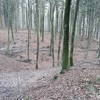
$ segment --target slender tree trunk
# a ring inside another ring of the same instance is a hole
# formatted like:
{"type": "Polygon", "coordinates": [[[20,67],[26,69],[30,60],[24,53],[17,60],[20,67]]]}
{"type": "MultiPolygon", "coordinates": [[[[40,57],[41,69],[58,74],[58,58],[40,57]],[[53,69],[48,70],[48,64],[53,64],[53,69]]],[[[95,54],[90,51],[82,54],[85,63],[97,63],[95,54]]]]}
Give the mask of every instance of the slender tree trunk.
{"type": "Polygon", "coordinates": [[[81,0],[77,0],[76,2],[76,6],[75,17],[73,26],[72,35],[71,43],[70,56],[70,66],[73,66],[73,59],[74,49],[74,45],[75,33],[76,25],[77,17],[78,13],[77,15],[79,7],[79,1],[81,0]]]}
{"type": "Polygon", "coordinates": [[[8,25],[8,41],[7,50],[7,54],[10,54],[10,29],[8,25]]]}
{"type": "Polygon", "coordinates": [[[35,22],[35,28],[37,35],[37,46],[36,59],[36,69],[38,69],[39,57],[39,44],[40,46],[39,41],[39,9],[38,11],[39,4],[38,6],[39,2],[38,0],[35,0],[36,6],[35,19],[34,18],[35,22]]]}
{"type": "Polygon", "coordinates": [[[11,22],[10,28],[11,28],[12,39],[14,42],[14,36],[12,24],[11,22]]]}
{"type": "Polygon", "coordinates": [[[58,28],[58,19],[59,15],[58,10],[58,5],[56,3],[56,16],[55,29],[55,40],[57,38],[58,28]]]}
{"type": "Polygon", "coordinates": [[[61,26],[59,37],[58,50],[58,58],[57,56],[58,62],[58,66],[59,66],[60,54],[61,49],[61,45],[63,34],[62,35],[63,31],[63,11],[62,9],[61,16],[61,24],[60,28],[61,26]]]}
{"type": "Polygon", "coordinates": [[[51,35],[50,48],[50,53],[52,57],[52,66],[54,67],[55,60],[54,57],[54,12],[55,4],[50,4],[51,6],[49,7],[51,7],[50,11],[51,9],[50,13],[51,11],[51,16],[50,21],[51,25],[50,23],[51,27],[50,25],[51,31],[51,35]]]}
{"type": "Polygon", "coordinates": [[[44,10],[45,4],[44,6],[44,1],[42,0],[41,3],[41,8],[42,6],[41,10],[40,14],[41,13],[40,20],[41,24],[40,22],[40,33],[42,37],[42,42],[44,42],[44,12],[45,8],[44,10]]]}

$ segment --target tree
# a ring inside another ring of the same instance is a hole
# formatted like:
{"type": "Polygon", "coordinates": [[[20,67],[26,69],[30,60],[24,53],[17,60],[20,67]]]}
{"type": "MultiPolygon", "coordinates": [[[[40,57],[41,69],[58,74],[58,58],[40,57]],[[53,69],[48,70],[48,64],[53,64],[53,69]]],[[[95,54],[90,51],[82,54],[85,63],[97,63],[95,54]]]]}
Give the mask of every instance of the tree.
{"type": "Polygon", "coordinates": [[[38,65],[39,57],[39,7],[38,9],[39,5],[39,1],[37,0],[35,0],[36,7],[35,14],[35,19],[34,17],[35,23],[35,31],[37,35],[37,47],[36,60],[36,69],[38,69],[38,65]]]}
{"type": "Polygon", "coordinates": [[[27,58],[28,62],[31,61],[30,58],[30,41],[31,29],[30,31],[31,25],[31,20],[30,16],[31,18],[30,13],[31,15],[30,9],[31,11],[30,5],[30,1],[28,0],[28,10],[26,9],[27,14],[26,12],[27,18],[27,28],[28,32],[27,41],[28,39],[27,44],[27,54],[28,60],[27,58]]]}
{"type": "Polygon", "coordinates": [[[16,10],[15,5],[15,0],[4,0],[3,3],[4,13],[5,25],[7,26],[8,30],[8,41],[7,50],[7,54],[10,54],[9,50],[10,51],[9,49],[11,40],[10,39],[10,33],[12,37],[13,42],[14,40],[13,26],[14,18],[15,8],[16,10]]]}
{"type": "Polygon", "coordinates": [[[58,47],[58,58],[57,56],[58,63],[57,61],[59,67],[60,62],[60,59],[61,47],[63,35],[63,25],[64,17],[63,19],[64,15],[64,2],[61,3],[61,7],[60,10],[61,8],[60,17],[60,27],[59,34],[58,47]]]}
{"type": "Polygon", "coordinates": [[[40,26],[40,34],[42,37],[42,42],[44,42],[44,15],[45,11],[44,13],[45,5],[45,4],[44,0],[41,0],[40,3],[40,24],[39,22],[40,26]]]}
{"type": "Polygon", "coordinates": [[[76,9],[75,14],[75,16],[73,26],[72,34],[71,43],[70,56],[70,66],[73,66],[73,57],[74,49],[74,45],[75,33],[76,29],[75,31],[76,27],[77,15],[79,7],[79,4],[80,0],[77,0],[76,2],[76,6],[75,11],[76,9]]]}
{"type": "Polygon", "coordinates": [[[63,44],[63,48],[62,61],[62,70],[70,68],[69,67],[69,24],[70,14],[71,0],[66,0],[65,6],[65,10],[64,21],[64,35],[63,44]]]}
{"type": "Polygon", "coordinates": [[[50,1],[50,22],[51,34],[50,47],[50,54],[52,57],[52,66],[54,67],[55,60],[54,57],[55,59],[54,55],[55,57],[54,52],[54,41],[55,43],[54,38],[55,34],[54,33],[54,16],[55,4],[54,0],[52,1],[50,1]]]}

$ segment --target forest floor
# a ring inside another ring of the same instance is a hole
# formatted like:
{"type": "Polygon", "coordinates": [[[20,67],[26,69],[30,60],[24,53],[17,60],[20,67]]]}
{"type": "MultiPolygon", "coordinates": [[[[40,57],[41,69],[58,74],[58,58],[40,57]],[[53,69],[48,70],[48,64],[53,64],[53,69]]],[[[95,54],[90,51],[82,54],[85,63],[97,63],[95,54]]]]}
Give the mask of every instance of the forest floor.
{"type": "MultiPolygon", "coordinates": [[[[70,70],[65,72],[65,74],[61,75],[59,74],[61,70],[61,67],[57,66],[57,44],[56,46],[55,44],[55,66],[56,67],[52,68],[52,58],[49,54],[50,35],[47,34],[49,33],[45,33],[45,37],[44,42],[40,42],[39,66],[39,70],[35,70],[36,58],[36,35],[32,33],[31,35],[30,46],[30,56],[31,62],[27,62],[27,31],[20,31],[15,34],[15,41],[10,45],[11,53],[12,54],[8,55],[4,52],[6,52],[7,44],[7,31],[1,30],[0,31],[0,100],[17,100],[17,98],[19,98],[18,100],[100,100],[100,60],[98,57],[97,59],[98,43],[92,39],[88,49],[88,54],[87,51],[86,47],[87,43],[87,39],[80,39],[76,40],[75,45],[75,49],[74,60],[75,64],[70,70]]],[[[59,43],[56,40],[56,44],[59,43]]]]}

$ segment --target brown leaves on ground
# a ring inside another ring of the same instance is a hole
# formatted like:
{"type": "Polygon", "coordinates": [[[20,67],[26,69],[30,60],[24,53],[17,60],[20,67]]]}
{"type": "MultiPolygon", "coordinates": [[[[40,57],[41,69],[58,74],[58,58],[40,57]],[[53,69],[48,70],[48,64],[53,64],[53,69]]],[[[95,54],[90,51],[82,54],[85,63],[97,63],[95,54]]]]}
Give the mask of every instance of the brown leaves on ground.
{"type": "Polygon", "coordinates": [[[86,69],[80,68],[73,68],[70,70],[65,72],[65,74],[61,75],[60,74],[57,80],[53,80],[48,86],[39,88],[35,90],[33,89],[35,88],[31,89],[30,93],[34,99],[35,100],[100,100],[100,68],[95,67],[95,68],[93,67],[91,68],[84,68],[86,69]]]}

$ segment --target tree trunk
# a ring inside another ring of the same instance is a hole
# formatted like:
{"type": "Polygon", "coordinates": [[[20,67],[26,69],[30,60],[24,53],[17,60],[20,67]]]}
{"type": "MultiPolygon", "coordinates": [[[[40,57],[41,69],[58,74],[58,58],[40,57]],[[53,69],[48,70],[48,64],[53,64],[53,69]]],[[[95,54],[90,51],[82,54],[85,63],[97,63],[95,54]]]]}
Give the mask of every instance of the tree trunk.
{"type": "Polygon", "coordinates": [[[71,0],[66,0],[65,12],[64,19],[64,35],[63,44],[63,48],[62,61],[62,70],[70,68],[69,67],[69,24],[70,14],[71,0]]]}
{"type": "Polygon", "coordinates": [[[74,49],[74,45],[75,33],[76,26],[77,16],[78,11],[79,7],[79,1],[81,0],[77,0],[76,2],[76,6],[75,17],[73,25],[72,36],[71,43],[70,56],[70,66],[73,66],[73,59],[74,49]]]}

